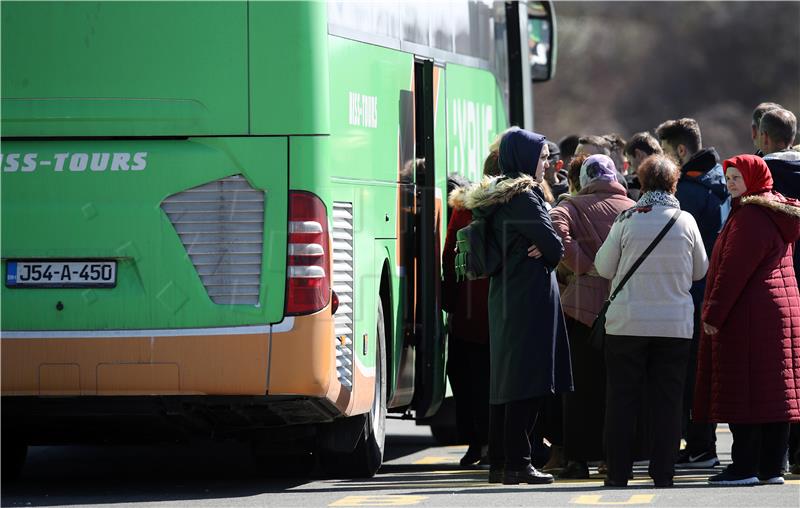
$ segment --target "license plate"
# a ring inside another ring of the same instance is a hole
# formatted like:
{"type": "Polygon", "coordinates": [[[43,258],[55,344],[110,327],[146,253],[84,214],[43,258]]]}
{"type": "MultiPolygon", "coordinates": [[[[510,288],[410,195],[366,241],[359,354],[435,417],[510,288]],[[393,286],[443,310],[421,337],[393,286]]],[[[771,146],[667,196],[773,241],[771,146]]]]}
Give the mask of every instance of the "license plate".
{"type": "Polygon", "coordinates": [[[116,261],[82,260],[49,260],[45,261],[7,261],[6,284],[9,287],[56,288],[114,287],[116,283],[116,261]]]}

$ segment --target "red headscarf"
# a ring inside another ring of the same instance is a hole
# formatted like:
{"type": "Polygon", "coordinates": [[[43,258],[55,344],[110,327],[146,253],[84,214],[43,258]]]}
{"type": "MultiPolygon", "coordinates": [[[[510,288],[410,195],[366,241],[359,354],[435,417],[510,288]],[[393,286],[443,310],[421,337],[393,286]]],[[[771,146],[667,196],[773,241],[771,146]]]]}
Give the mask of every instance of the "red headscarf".
{"type": "Polygon", "coordinates": [[[745,196],[767,192],[772,190],[773,186],[773,180],[769,168],[762,158],[755,155],[745,154],[728,159],[723,162],[723,169],[726,175],[729,167],[734,166],[742,175],[747,189],[741,196],[745,196]]]}

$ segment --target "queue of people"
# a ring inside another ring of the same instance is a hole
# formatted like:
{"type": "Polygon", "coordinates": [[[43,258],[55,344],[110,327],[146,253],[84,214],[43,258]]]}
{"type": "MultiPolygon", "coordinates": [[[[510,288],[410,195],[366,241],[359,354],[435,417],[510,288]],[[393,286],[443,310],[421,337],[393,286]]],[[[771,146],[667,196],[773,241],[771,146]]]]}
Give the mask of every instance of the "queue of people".
{"type": "Polygon", "coordinates": [[[489,463],[489,482],[541,484],[560,478],[590,478],[590,466],[606,473],[605,486],[626,487],[636,460],[649,460],[648,471],[656,487],[672,487],[675,468],[714,468],[720,464],[716,448],[716,423],[728,423],[733,436],[732,463],[707,481],[717,485],[780,484],[787,468],[800,473],[800,297],[796,275],[800,259],[800,147],[793,146],[797,117],[776,103],[761,103],[753,113],[752,137],[756,153],[722,160],[712,146],[704,149],[698,123],[688,118],[666,121],[651,133],[639,132],[626,142],[620,135],[570,136],[557,145],[542,135],[516,128],[505,131],[490,148],[481,183],[460,185],[449,197],[453,210],[443,254],[443,292],[450,330],[448,373],[454,393],[459,428],[470,448],[460,463],[466,467],[489,463]],[[499,269],[484,279],[458,282],[454,266],[456,233],[476,217],[485,220],[502,257],[499,269]],[[533,452],[542,441],[541,420],[547,420],[545,435],[552,445],[549,461],[536,462],[533,452]]]}

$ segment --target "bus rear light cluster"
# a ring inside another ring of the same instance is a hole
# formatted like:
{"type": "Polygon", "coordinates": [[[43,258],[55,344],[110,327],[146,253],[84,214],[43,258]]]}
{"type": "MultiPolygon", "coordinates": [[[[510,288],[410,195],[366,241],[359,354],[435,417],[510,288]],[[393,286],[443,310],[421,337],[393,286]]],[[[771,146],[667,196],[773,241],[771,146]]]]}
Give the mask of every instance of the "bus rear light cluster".
{"type": "Polygon", "coordinates": [[[315,194],[302,191],[291,191],[289,197],[289,212],[287,258],[287,292],[286,315],[308,314],[319,311],[327,305],[330,297],[329,248],[329,237],[327,215],[325,205],[315,194]]]}

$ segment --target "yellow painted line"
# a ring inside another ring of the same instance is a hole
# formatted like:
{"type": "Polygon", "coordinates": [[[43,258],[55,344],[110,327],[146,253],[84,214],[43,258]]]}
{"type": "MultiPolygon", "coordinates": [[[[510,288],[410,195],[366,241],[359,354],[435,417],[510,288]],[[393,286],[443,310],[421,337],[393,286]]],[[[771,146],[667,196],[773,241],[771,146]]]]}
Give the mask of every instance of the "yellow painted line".
{"type": "Polygon", "coordinates": [[[650,504],[655,496],[651,494],[636,494],[631,496],[625,501],[601,501],[604,495],[581,495],[574,498],[570,501],[571,504],[588,505],[627,505],[650,504]]]}
{"type": "Polygon", "coordinates": [[[427,456],[414,462],[413,464],[418,465],[448,464],[458,464],[458,459],[455,459],[451,456],[427,456]]]}
{"type": "Polygon", "coordinates": [[[349,507],[372,506],[406,506],[419,504],[423,500],[427,499],[427,496],[411,495],[381,495],[379,496],[348,496],[343,498],[328,505],[332,507],[349,507]]]}

